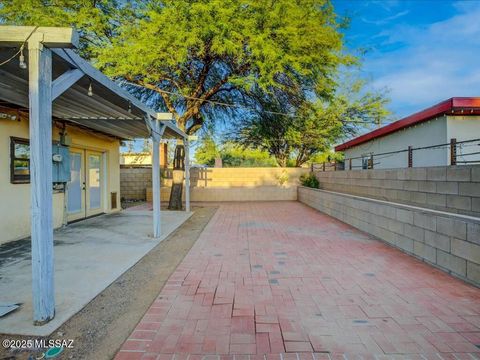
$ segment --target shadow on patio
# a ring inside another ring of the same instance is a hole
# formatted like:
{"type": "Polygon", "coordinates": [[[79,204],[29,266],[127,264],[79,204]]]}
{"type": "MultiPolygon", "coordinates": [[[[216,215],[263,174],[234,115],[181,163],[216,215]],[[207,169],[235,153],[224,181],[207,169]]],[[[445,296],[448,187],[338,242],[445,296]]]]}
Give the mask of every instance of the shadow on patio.
{"type": "Polygon", "coordinates": [[[152,237],[152,211],[130,209],[119,213],[100,216],[76,223],[54,232],[56,317],[44,326],[33,326],[31,290],[32,292],[31,247],[30,238],[8,243],[0,247],[0,303],[23,303],[20,308],[0,319],[0,333],[44,336],[51,333],[82,308],[103,290],[188,219],[192,213],[162,211],[162,236],[156,239],[152,237]]]}

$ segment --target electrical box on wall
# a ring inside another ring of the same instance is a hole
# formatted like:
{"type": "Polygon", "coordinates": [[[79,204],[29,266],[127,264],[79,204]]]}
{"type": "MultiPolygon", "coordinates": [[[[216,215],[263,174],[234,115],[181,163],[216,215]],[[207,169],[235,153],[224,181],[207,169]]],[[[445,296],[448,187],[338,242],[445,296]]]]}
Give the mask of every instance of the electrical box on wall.
{"type": "Polygon", "coordinates": [[[52,145],[52,157],[53,173],[52,175],[53,183],[65,183],[71,181],[70,174],[70,153],[69,148],[58,143],[52,145]]]}

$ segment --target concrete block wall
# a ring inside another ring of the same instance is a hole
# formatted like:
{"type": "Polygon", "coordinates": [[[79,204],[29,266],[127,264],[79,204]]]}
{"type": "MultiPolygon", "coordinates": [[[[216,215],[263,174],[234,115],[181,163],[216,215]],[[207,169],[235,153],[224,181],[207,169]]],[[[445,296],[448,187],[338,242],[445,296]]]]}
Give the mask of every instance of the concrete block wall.
{"type": "MultiPolygon", "coordinates": [[[[199,187],[191,187],[191,201],[196,202],[219,202],[242,201],[293,201],[297,200],[297,190],[296,186],[260,186],[256,187],[209,188],[199,187]]],[[[170,187],[161,188],[161,202],[169,201],[170,193],[170,187]]],[[[146,192],[146,198],[148,202],[152,202],[152,191],[149,187],[146,192]]]]}
{"type": "Polygon", "coordinates": [[[347,194],[309,188],[301,186],[298,189],[298,200],[318,210],[349,224],[441,269],[480,287],[480,218],[418,207],[347,194]]]}
{"type": "MultiPolygon", "coordinates": [[[[191,170],[191,201],[211,202],[234,201],[268,201],[297,200],[297,187],[299,183],[299,177],[303,174],[308,173],[309,170],[305,168],[213,168],[201,169],[195,168],[191,170]]],[[[162,201],[168,201],[170,192],[171,180],[165,178],[164,183],[165,188],[161,189],[161,197],[162,201]]],[[[147,188],[147,201],[151,201],[151,188],[147,188]]]]}
{"type": "Polygon", "coordinates": [[[480,216],[480,164],[470,166],[445,166],[435,167],[361,170],[326,172],[316,171],[315,174],[319,181],[321,189],[340,192],[418,206],[444,211],[474,216],[480,216]]]}
{"type": "Polygon", "coordinates": [[[145,166],[136,166],[120,165],[120,191],[122,199],[135,200],[146,200],[146,189],[151,188],[152,184],[152,172],[151,167],[145,166]]]}
{"type": "MultiPolygon", "coordinates": [[[[210,168],[204,169],[192,168],[191,173],[191,201],[252,201],[257,200],[261,201],[276,200],[296,200],[297,196],[296,188],[299,183],[299,177],[303,174],[308,173],[309,169],[303,168],[210,168]]],[[[125,199],[146,200],[151,202],[151,167],[127,166],[121,165],[121,196],[125,199]]],[[[171,169],[162,172],[162,182],[161,197],[162,201],[168,201],[171,187],[171,169]]]]}

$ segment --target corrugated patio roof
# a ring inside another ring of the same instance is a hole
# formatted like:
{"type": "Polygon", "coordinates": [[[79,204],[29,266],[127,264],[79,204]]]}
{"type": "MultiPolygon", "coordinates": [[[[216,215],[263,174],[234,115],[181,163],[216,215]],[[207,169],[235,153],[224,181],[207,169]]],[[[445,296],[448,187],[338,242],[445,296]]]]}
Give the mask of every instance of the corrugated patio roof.
{"type": "MultiPolygon", "coordinates": [[[[52,81],[67,71],[78,67],[85,75],[53,101],[53,117],[123,139],[145,138],[150,136],[150,130],[144,118],[149,117],[154,119],[158,116],[155,111],[147,106],[96,69],[70,49],[51,49],[53,54],[52,59],[52,81]],[[93,96],[88,96],[88,87],[92,84],[93,96]]],[[[13,60],[0,67],[0,100],[28,109],[29,103],[28,69],[20,69],[17,57],[13,60]]],[[[164,121],[166,126],[163,138],[183,138],[187,136],[171,121],[164,121]]],[[[3,47],[0,50],[0,62],[4,61],[16,53],[19,48],[3,47]]],[[[28,51],[24,51],[25,57],[28,65],[28,51]]]]}
{"type": "Polygon", "coordinates": [[[335,147],[335,151],[342,151],[369,141],[392,133],[400,130],[443,115],[448,115],[452,116],[456,115],[460,115],[464,116],[469,115],[476,115],[480,114],[480,97],[454,97],[440,103],[397,121],[348,141],[335,147]]]}

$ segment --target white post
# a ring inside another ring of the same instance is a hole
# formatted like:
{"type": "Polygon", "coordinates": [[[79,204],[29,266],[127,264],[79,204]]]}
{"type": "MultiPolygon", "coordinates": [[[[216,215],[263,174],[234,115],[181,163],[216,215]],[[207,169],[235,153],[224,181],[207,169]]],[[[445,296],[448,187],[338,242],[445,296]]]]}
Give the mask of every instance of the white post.
{"type": "Polygon", "coordinates": [[[32,281],[33,319],[35,325],[42,325],[53,319],[55,314],[54,283],[53,235],[52,204],[52,104],[51,93],[52,71],[52,58],[51,51],[40,43],[42,34],[33,34],[28,43],[29,57],[28,61],[29,73],[29,93],[30,163],[31,201],[31,231],[32,281]]]}
{"type": "Polygon", "coordinates": [[[189,142],[187,138],[185,141],[185,191],[186,211],[190,213],[190,174],[189,153],[189,142]]]}
{"type": "Polygon", "coordinates": [[[163,125],[160,125],[158,119],[151,122],[153,127],[152,132],[153,151],[152,168],[152,190],[153,212],[153,237],[157,238],[161,236],[161,198],[160,194],[161,190],[160,171],[160,141],[163,133],[164,127],[163,125]]]}
{"type": "Polygon", "coordinates": [[[153,148],[152,171],[152,190],[153,212],[153,237],[156,238],[160,237],[161,233],[161,228],[160,189],[160,165],[159,167],[160,160],[159,147],[160,143],[158,134],[152,134],[153,148]]]}

